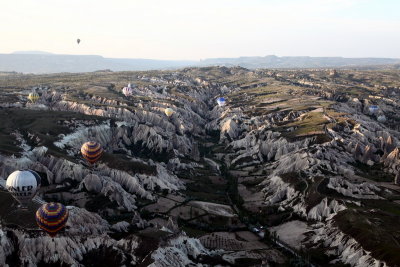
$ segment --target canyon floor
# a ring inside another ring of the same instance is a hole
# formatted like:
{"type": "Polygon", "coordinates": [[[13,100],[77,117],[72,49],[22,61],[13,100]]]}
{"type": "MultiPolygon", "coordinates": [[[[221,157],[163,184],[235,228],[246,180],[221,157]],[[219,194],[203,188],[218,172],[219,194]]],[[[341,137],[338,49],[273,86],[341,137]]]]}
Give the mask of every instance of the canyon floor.
{"type": "Polygon", "coordinates": [[[400,266],[400,70],[250,70],[239,67],[208,67],[204,68],[187,68],[175,71],[65,73],[42,75],[11,73],[0,73],[0,266],[361,266],[400,266]],[[8,175],[18,169],[33,169],[43,178],[41,188],[27,209],[22,211],[4,186],[8,175]],[[38,229],[35,220],[35,212],[41,204],[54,201],[67,205],[70,215],[66,228],[53,239],[38,229]],[[106,152],[94,166],[87,164],[80,153],[81,144],[90,140],[99,142],[106,152]],[[133,95],[126,97],[121,89],[129,83],[133,84],[133,95]],[[34,89],[41,97],[34,103],[28,102],[27,97],[34,89]],[[227,100],[226,106],[218,106],[215,99],[222,96],[227,100]],[[170,118],[165,115],[165,108],[172,108],[175,112],[170,118]]]}

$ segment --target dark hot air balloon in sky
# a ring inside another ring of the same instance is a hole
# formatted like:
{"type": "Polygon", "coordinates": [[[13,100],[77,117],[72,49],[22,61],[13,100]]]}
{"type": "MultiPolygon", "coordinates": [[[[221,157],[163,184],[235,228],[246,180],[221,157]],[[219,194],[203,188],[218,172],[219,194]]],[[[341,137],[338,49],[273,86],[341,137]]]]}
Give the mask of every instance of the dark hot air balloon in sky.
{"type": "Polygon", "coordinates": [[[77,42],[78,45],[81,41],[78,37],[77,42]]]}

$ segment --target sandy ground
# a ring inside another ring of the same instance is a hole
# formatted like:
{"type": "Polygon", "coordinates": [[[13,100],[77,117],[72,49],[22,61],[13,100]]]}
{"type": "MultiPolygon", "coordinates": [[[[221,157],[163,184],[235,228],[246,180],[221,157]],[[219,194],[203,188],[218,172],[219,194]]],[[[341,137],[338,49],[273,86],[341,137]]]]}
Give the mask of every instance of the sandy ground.
{"type": "Polygon", "coordinates": [[[301,242],[305,237],[305,233],[311,230],[306,223],[301,221],[295,220],[296,221],[291,221],[275,227],[269,228],[270,232],[276,232],[279,238],[280,239],[289,245],[297,249],[301,248],[301,242]]]}
{"type": "Polygon", "coordinates": [[[168,223],[168,221],[164,219],[160,218],[155,218],[147,222],[154,224],[155,225],[165,226],[166,227],[168,223]]]}
{"type": "Polygon", "coordinates": [[[185,198],[179,195],[169,194],[165,197],[172,200],[173,200],[177,202],[182,202],[186,199],[185,198]]]}
{"type": "Polygon", "coordinates": [[[310,111],[311,112],[323,112],[324,111],[322,107],[318,108],[314,110],[310,111]]]}
{"type": "Polygon", "coordinates": [[[238,183],[248,182],[252,182],[256,180],[259,180],[260,182],[268,177],[266,176],[245,176],[243,177],[238,177],[238,183]]]}
{"type": "Polygon", "coordinates": [[[184,201],[184,198],[183,198],[179,196],[171,195],[171,194],[164,197],[160,197],[157,202],[157,203],[146,206],[144,209],[149,211],[152,212],[160,212],[162,213],[167,211],[173,207],[184,201]]]}
{"type": "Polygon", "coordinates": [[[242,197],[245,202],[262,202],[263,200],[263,193],[259,191],[254,190],[250,190],[245,186],[241,184],[237,186],[239,187],[238,188],[240,196],[242,197]]]}
{"type": "Polygon", "coordinates": [[[219,176],[208,176],[212,183],[215,184],[226,184],[227,182],[223,177],[219,176]]]}
{"type": "Polygon", "coordinates": [[[199,238],[202,244],[206,247],[212,249],[223,249],[229,251],[245,250],[268,249],[269,247],[265,244],[259,241],[255,240],[249,242],[240,240],[237,239],[236,233],[226,232],[215,232],[210,234],[205,235],[199,238]]]}
{"type": "Polygon", "coordinates": [[[152,212],[166,212],[177,204],[176,202],[162,197],[160,197],[157,202],[157,203],[146,206],[144,209],[149,211],[152,212]]]}
{"type": "Polygon", "coordinates": [[[206,214],[207,213],[203,210],[199,209],[195,207],[187,206],[180,206],[171,210],[169,214],[170,216],[177,217],[187,220],[198,216],[206,214]]]}
{"type": "Polygon", "coordinates": [[[238,190],[240,195],[244,201],[244,207],[249,210],[253,212],[257,212],[259,211],[259,207],[261,207],[264,200],[263,193],[259,191],[254,191],[254,192],[246,188],[247,187],[239,183],[238,188],[238,190]]]}
{"type": "Polygon", "coordinates": [[[218,204],[206,202],[198,201],[192,201],[188,203],[188,205],[202,209],[206,211],[210,214],[215,215],[226,217],[235,217],[236,215],[233,211],[231,207],[227,205],[218,204]]]}
{"type": "MultiPolygon", "coordinates": [[[[280,264],[284,264],[285,261],[283,256],[279,251],[272,249],[265,249],[261,250],[245,251],[230,252],[223,255],[223,259],[226,260],[232,264],[235,264],[236,259],[246,258],[255,259],[261,259],[268,260],[276,262],[280,264]]],[[[263,266],[268,266],[266,262],[265,265],[260,265],[263,266]]]]}
{"type": "Polygon", "coordinates": [[[235,176],[248,176],[249,174],[249,172],[247,171],[234,170],[230,170],[229,173],[230,175],[235,176]]]}
{"type": "Polygon", "coordinates": [[[249,231],[240,231],[235,233],[236,235],[239,239],[243,239],[243,240],[251,242],[253,241],[257,241],[261,238],[260,237],[253,233],[249,231]]]}

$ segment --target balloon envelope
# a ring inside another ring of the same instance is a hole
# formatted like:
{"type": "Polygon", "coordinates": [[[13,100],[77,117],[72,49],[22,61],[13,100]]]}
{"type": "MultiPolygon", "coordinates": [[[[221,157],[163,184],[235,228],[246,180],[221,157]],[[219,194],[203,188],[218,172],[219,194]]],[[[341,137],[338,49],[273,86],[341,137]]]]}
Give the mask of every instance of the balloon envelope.
{"type": "Polygon", "coordinates": [[[39,99],[39,95],[35,92],[33,92],[29,94],[28,97],[29,100],[34,103],[39,99]]]}
{"type": "Polygon", "coordinates": [[[52,237],[56,235],[60,230],[64,228],[69,216],[68,211],[64,205],[60,203],[53,202],[44,204],[37,210],[36,215],[36,221],[39,227],[48,233],[52,237]]]}
{"type": "Polygon", "coordinates": [[[372,114],[377,112],[379,109],[379,107],[375,105],[371,105],[369,108],[369,112],[372,114]]]}
{"type": "Polygon", "coordinates": [[[217,102],[219,106],[223,106],[227,103],[226,102],[225,98],[221,97],[217,99],[217,102]]]}
{"type": "Polygon", "coordinates": [[[93,141],[89,141],[89,142],[84,143],[81,148],[81,152],[83,157],[90,163],[93,164],[97,161],[99,160],[103,153],[103,149],[99,143],[93,141]]]}
{"type": "Polygon", "coordinates": [[[380,122],[386,122],[386,120],[387,120],[385,115],[381,115],[377,117],[377,120],[380,122]]]}
{"type": "Polygon", "coordinates": [[[77,39],[77,43],[79,44],[80,43],[80,39],[77,39]]]}
{"type": "Polygon", "coordinates": [[[129,96],[132,95],[132,89],[129,85],[128,87],[124,87],[122,90],[122,91],[125,96],[129,96]]]}
{"type": "Polygon", "coordinates": [[[6,188],[11,194],[22,206],[26,206],[31,200],[35,195],[38,189],[38,183],[37,179],[34,174],[29,171],[21,171],[17,170],[19,171],[15,171],[8,176],[6,183],[6,188]]]}
{"type": "Polygon", "coordinates": [[[165,109],[165,114],[169,117],[173,115],[174,111],[174,110],[170,108],[166,108],[168,109],[165,109]]]}

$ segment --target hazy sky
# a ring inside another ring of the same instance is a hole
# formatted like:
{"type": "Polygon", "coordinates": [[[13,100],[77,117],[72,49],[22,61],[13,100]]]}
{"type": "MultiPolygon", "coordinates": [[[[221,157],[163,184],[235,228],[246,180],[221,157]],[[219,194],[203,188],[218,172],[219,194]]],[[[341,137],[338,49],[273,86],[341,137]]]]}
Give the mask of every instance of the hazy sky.
{"type": "Polygon", "coordinates": [[[400,0],[394,0],[107,0],[0,0],[0,53],[8,53],[21,50],[37,50],[67,54],[94,54],[109,57],[147,58],[160,59],[197,59],[216,57],[261,56],[276,54],[280,56],[334,56],[357,57],[400,57],[400,0]],[[75,41],[78,37],[82,40],[79,46],[75,41]]]}

